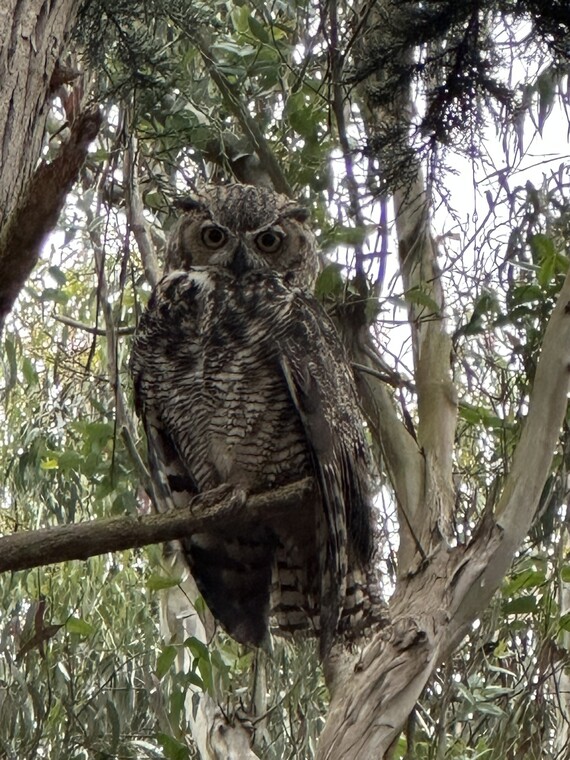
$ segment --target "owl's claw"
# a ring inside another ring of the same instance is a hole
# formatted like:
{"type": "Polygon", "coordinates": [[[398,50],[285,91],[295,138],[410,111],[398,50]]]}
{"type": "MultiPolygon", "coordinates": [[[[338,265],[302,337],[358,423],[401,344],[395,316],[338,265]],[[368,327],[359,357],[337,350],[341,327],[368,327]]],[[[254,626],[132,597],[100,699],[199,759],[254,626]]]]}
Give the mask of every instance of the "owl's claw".
{"type": "Polygon", "coordinates": [[[223,504],[225,508],[231,511],[232,507],[237,509],[242,507],[246,504],[247,498],[247,494],[245,490],[231,484],[226,483],[194,496],[190,504],[190,509],[192,513],[196,514],[202,511],[208,511],[212,509],[217,505],[223,504]]]}

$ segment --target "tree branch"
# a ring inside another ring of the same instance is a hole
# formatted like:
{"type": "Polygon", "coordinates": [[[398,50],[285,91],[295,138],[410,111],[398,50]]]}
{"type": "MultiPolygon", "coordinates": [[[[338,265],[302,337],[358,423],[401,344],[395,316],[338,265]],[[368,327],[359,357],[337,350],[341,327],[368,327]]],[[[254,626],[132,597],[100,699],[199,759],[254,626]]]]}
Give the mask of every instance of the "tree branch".
{"type": "Polygon", "coordinates": [[[196,32],[191,36],[201,55],[207,70],[218,89],[226,106],[238,121],[244,133],[251,141],[260,160],[270,177],[276,191],[291,197],[293,192],[260,127],[248,111],[235,88],[219,67],[215,56],[203,37],[196,32]]]}
{"type": "MultiPolygon", "coordinates": [[[[408,302],[409,319],[414,351],[415,376],[418,402],[418,444],[425,458],[424,482],[417,492],[421,500],[409,504],[405,519],[410,530],[401,530],[399,557],[399,573],[404,574],[412,569],[436,548],[442,536],[447,540],[452,536],[453,514],[455,503],[452,476],[453,453],[457,414],[456,390],[452,381],[450,368],[451,340],[446,331],[444,317],[445,305],[435,244],[430,230],[429,201],[420,161],[412,159],[406,176],[394,192],[395,220],[399,249],[400,269],[408,302]],[[419,547],[419,556],[414,554],[419,547]]],[[[380,71],[369,77],[360,87],[363,112],[372,134],[383,135],[386,131],[407,134],[412,123],[413,107],[410,85],[404,78],[396,88],[391,102],[379,101],[376,94],[384,73],[380,71]]],[[[368,19],[368,27],[359,45],[359,60],[363,64],[370,49],[381,49],[386,40],[383,36],[385,25],[384,15],[389,15],[394,28],[406,23],[405,13],[400,17],[385,2],[376,3],[368,19]]],[[[398,54],[400,69],[405,70],[414,64],[412,47],[402,47],[398,54]]]]}
{"type": "Polygon", "coordinates": [[[448,539],[452,534],[452,519],[455,502],[452,480],[452,466],[457,413],[457,395],[450,372],[451,338],[446,332],[444,315],[445,305],[438,264],[436,247],[431,233],[427,199],[422,172],[418,165],[416,180],[406,189],[398,190],[394,196],[402,275],[405,289],[409,296],[410,321],[414,346],[415,374],[418,402],[418,443],[425,456],[425,489],[427,497],[422,515],[412,515],[415,529],[421,537],[421,541],[427,554],[441,535],[448,539]],[[417,303],[412,295],[415,291],[433,302],[433,307],[417,303]],[[424,511],[428,507],[429,519],[424,511]]]}
{"type": "MultiPolygon", "coordinates": [[[[94,335],[103,337],[107,334],[105,329],[88,325],[69,317],[65,315],[61,315],[53,314],[53,319],[61,323],[88,333],[94,335]]],[[[133,335],[135,331],[134,327],[117,328],[117,334],[122,336],[125,335],[133,335]]]]}
{"type": "MultiPolygon", "coordinates": [[[[404,567],[408,567],[417,548],[417,543],[410,516],[414,514],[423,497],[424,471],[425,461],[418,445],[397,415],[393,401],[383,381],[373,375],[360,372],[358,376],[358,385],[361,402],[372,432],[373,437],[382,453],[394,491],[398,505],[403,531],[407,530],[411,534],[410,539],[400,551],[400,557],[404,567]]],[[[363,347],[357,346],[354,356],[363,367],[374,369],[373,360],[363,347]]]]}
{"type": "Polygon", "coordinates": [[[71,560],[83,560],[96,555],[179,539],[197,532],[210,531],[232,522],[254,521],[262,516],[267,519],[268,514],[278,515],[291,509],[313,486],[312,480],[307,478],[292,484],[248,497],[244,503],[238,502],[232,494],[208,504],[208,493],[199,496],[184,510],[174,509],[162,514],[139,516],[122,516],[71,525],[15,533],[0,538],[0,572],[20,570],[71,560]]]}
{"type": "Polygon", "coordinates": [[[125,162],[124,173],[130,179],[126,183],[126,209],[129,226],[135,238],[141,257],[146,277],[151,287],[155,287],[160,278],[160,268],[155,251],[144,215],[144,206],[140,190],[138,174],[137,151],[137,142],[134,135],[130,135],[125,153],[125,162]]]}
{"type": "Polygon", "coordinates": [[[487,602],[498,587],[510,565],[514,554],[531,527],[559,439],[560,430],[566,415],[570,388],[570,272],[566,278],[545,332],[542,349],[529,402],[529,411],[518,443],[513,456],[512,465],[496,508],[496,525],[500,538],[493,552],[486,551],[487,560],[476,579],[465,575],[459,580],[457,609],[454,616],[454,628],[458,636],[461,630],[487,602]]]}

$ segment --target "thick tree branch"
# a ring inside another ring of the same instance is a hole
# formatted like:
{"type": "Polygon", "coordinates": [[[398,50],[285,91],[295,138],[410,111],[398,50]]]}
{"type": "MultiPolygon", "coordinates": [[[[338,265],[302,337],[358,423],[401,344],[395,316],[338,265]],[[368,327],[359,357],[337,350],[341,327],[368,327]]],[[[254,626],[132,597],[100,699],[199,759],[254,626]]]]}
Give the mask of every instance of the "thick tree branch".
{"type": "Polygon", "coordinates": [[[490,599],[510,566],[513,556],[531,527],[558,442],[560,430],[566,415],[570,385],[570,274],[568,274],[546,329],[529,404],[529,410],[519,442],[514,452],[511,469],[506,479],[503,491],[496,508],[496,523],[500,539],[495,551],[487,554],[487,561],[475,583],[466,576],[460,580],[457,595],[458,602],[453,623],[460,633],[462,626],[469,623],[478,610],[490,599]],[[462,590],[464,584],[469,586],[462,590]]]}
{"type": "Polygon", "coordinates": [[[242,504],[231,494],[210,504],[206,494],[196,498],[187,510],[172,510],[166,513],[141,516],[122,516],[70,525],[16,533],[0,538],[0,572],[20,570],[71,560],[84,560],[92,556],[183,538],[194,533],[215,529],[234,521],[241,524],[248,520],[254,521],[262,516],[266,519],[268,514],[278,514],[289,511],[313,486],[312,479],[306,479],[250,497],[242,504]]]}
{"type": "Polygon", "coordinates": [[[67,195],[76,180],[86,157],[89,145],[96,136],[101,125],[102,117],[99,110],[90,110],[79,116],[72,125],[69,138],[61,147],[57,156],[48,164],[42,164],[35,172],[21,200],[3,227],[0,236],[0,330],[26,280],[37,262],[43,242],[55,226],[67,195]]]}
{"type": "MultiPolygon", "coordinates": [[[[425,481],[419,493],[422,499],[414,505],[410,504],[401,526],[408,522],[410,530],[402,529],[399,556],[399,572],[403,575],[437,547],[441,537],[448,540],[452,537],[453,513],[455,503],[452,476],[453,451],[457,416],[456,390],[451,377],[451,340],[445,325],[445,301],[437,258],[437,249],[430,230],[429,199],[419,158],[414,158],[405,137],[413,123],[414,110],[410,83],[404,77],[395,85],[393,98],[388,102],[377,97],[378,88],[383,85],[384,71],[373,72],[360,87],[363,112],[371,133],[380,136],[387,133],[403,135],[401,148],[409,157],[407,172],[394,191],[395,221],[399,248],[400,270],[408,303],[409,319],[412,336],[418,406],[417,439],[425,460],[425,481]],[[421,549],[414,560],[413,555],[418,547],[418,537],[421,549]]],[[[400,17],[392,5],[379,1],[368,18],[368,29],[362,37],[358,59],[364,66],[368,50],[382,50],[387,43],[386,20],[389,16],[393,30],[408,23],[405,10],[400,17]]],[[[398,66],[403,72],[413,66],[414,52],[411,47],[402,47],[398,53],[398,66]]]]}
{"type": "MultiPolygon", "coordinates": [[[[418,564],[436,548],[442,536],[447,539],[452,535],[452,518],[455,501],[452,480],[452,460],[457,411],[456,394],[450,371],[451,342],[444,324],[444,297],[437,260],[437,251],[430,231],[429,202],[420,163],[416,160],[409,166],[407,174],[394,192],[395,221],[399,247],[400,270],[408,302],[410,327],[412,335],[418,408],[417,434],[419,449],[425,458],[422,483],[406,495],[406,505],[398,494],[398,500],[403,508],[400,512],[399,574],[403,575],[417,568],[418,564]]],[[[402,81],[395,89],[391,102],[377,99],[378,86],[382,84],[383,71],[373,71],[359,87],[361,109],[371,135],[391,133],[405,133],[412,121],[412,103],[409,85],[402,81]]],[[[356,62],[365,67],[369,51],[383,49],[386,27],[385,16],[389,16],[395,28],[405,21],[394,14],[394,8],[381,2],[375,5],[367,20],[367,27],[356,49],[356,62]]],[[[399,54],[402,71],[412,62],[413,50],[401,49],[399,54]]]]}
{"type": "MultiPolygon", "coordinates": [[[[397,415],[393,401],[384,382],[375,376],[361,371],[358,375],[359,395],[375,441],[382,453],[398,504],[403,526],[414,532],[408,516],[414,513],[423,496],[425,460],[416,442],[397,415]]],[[[355,357],[361,365],[374,369],[375,365],[369,353],[361,347],[356,348],[355,357]]],[[[406,568],[417,549],[415,541],[409,541],[409,551],[400,550],[406,568]]]]}
{"type": "Polygon", "coordinates": [[[319,745],[319,760],[358,760],[362,758],[383,757],[397,737],[434,669],[457,644],[497,590],[534,518],[566,412],[570,387],[570,273],[565,282],[545,333],[543,347],[529,404],[529,412],[497,510],[496,520],[490,515],[485,516],[470,544],[450,549],[442,543],[417,572],[399,580],[390,604],[391,624],[376,636],[333,694],[326,726],[319,745]]]}
{"type": "Polygon", "coordinates": [[[399,244],[402,276],[409,299],[410,321],[414,346],[415,375],[418,401],[418,442],[426,458],[425,506],[429,511],[429,520],[423,509],[421,514],[412,515],[414,525],[427,554],[442,535],[447,538],[451,537],[454,502],[452,479],[452,461],[457,414],[457,393],[451,378],[450,364],[451,352],[451,339],[445,328],[444,312],[445,306],[435,244],[430,231],[427,196],[424,187],[423,176],[418,166],[416,180],[407,188],[395,192],[396,222],[399,244]],[[433,306],[425,306],[426,299],[433,306]]]}

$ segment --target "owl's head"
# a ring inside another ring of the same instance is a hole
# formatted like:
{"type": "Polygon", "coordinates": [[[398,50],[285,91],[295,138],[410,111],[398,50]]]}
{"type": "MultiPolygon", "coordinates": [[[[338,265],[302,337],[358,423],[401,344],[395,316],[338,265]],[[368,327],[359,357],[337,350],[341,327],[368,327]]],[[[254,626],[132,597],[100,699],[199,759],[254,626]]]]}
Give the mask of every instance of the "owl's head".
{"type": "Polygon", "coordinates": [[[265,188],[237,184],[223,186],[209,186],[179,203],[184,212],[170,236],[166,256],[166,271],[205,266],[227,268],[237,277],[253,270],[276,270],[290,284],[312,290],[318,271],[318,255],[314,236],[307,222],[309,212],[288,198],[265,188]]]}

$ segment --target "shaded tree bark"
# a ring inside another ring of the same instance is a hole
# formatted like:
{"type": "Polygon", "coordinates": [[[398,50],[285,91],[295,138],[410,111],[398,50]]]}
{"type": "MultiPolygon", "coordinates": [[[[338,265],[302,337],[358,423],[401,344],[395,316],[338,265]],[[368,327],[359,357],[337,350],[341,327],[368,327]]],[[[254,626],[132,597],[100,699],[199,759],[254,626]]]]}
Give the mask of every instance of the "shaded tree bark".
{"type": "Polygon", "coordinates": [[[80,0],[61,0],[54,4],[42,0],[7,0],[0,6],[0,38],[4,41],[0,51],[0,327],[37,260],[43,241],[55,225],[65,197],[77,175],[89,142],[95,135],[99,126],[98,117],[92,114],[88,121],[75,124],[68,144],[68,152],[55,167],[51,164],[37,167],[42,151],[51,99],[55,91],[67,80],[61,60],[80,5],[80,0]]]}

